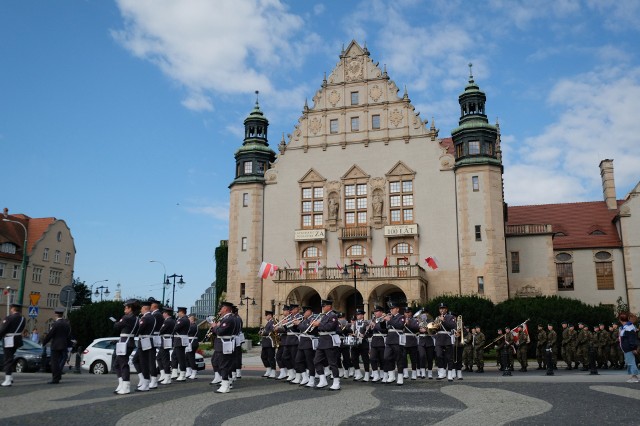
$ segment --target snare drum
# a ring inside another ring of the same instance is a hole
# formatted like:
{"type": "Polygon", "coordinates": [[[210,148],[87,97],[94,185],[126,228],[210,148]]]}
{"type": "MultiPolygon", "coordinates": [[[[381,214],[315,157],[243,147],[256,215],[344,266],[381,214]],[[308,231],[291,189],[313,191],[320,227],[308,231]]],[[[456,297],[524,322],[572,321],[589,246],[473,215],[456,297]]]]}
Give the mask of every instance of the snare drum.
{"type": "Polygon", "coordinates": [[[348,335],[350,336],[346,336],[344,340],[344,344],[347,346],[355,346],[356,344],[356,337],[352,335],[348,335]]]}

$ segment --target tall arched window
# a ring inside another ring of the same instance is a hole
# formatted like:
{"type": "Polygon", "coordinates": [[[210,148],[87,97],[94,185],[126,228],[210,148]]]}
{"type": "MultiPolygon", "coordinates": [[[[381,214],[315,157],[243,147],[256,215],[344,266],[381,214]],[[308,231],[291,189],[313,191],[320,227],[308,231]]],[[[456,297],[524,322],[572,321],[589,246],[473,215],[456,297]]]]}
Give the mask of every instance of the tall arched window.
{"type": "Polygon", "coordinates": [[[606,251],[598,251],[594,256],[598,291],[599,290],[613,290],[614,288],[613,265],[611,253],[606,251]]]}
{"type": "Polygon", "coordinates": [[[574,289],[573,264],[573,259],[570,253],[558,253],[555,257],[557,276],[558,290],[562,291],[574,289]]]}
{"type": "Polygon", "coordinates": [[[318,262],[322,254],[322,250],[315,246],[311,246],[303,250],[302,257],[307,269],[308,267],[314,270],[317,268],[318,262]]]}

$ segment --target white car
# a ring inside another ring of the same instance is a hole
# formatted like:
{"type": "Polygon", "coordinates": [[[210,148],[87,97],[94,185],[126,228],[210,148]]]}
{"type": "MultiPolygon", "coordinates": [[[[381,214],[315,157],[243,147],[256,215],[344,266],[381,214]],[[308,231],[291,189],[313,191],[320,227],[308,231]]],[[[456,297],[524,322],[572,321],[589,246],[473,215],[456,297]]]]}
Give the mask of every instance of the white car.
{"type": "MultiPolygon", "coordinates": [[[[100,338],[96,339],[83,351],[81,359],[81,368],[88,371],[93,374],[106,374],[112,371],[112,361],[115,350],[116,343],[119,341],[119,337],[108,337],[106,338],[100,338]]],[[[205,362],[202,355],[196,353],[195,358],[197,370],[205,370],[205,362]]],[[[129,364],[132,373],[137,373],[131,359],[135,353],[135,349],[130,358],[129,364]]]]}

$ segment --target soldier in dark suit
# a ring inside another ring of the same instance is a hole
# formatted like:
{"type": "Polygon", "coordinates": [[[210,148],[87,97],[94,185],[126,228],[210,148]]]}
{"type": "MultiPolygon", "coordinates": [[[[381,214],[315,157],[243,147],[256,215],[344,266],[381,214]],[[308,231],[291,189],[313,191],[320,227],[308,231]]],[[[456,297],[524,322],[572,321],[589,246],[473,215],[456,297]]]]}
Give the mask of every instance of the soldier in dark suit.
{"type": "Polygon", "coordinates": [[[361,307],[356,310],[356,319],[352,322],[352,326],[356,340],[355,344],[351,349],[351,354],[352,364],[355,370],[354,379],[356,381],[362,380],[365,382],[369,382],[370,376],[369,338],[365,334],[370,324],[364,320],[365,312],[361,307]],[[364,367],[364,376],[359,367],[359,361],[361,357],[362,359],[364,367]]]}
{"type": "Polygon", "coordinates": [[[5,375],[5,379],[0,386],[11,386],[13,382],[12,374],[14,367],[14,357],[16,350],[23,345],[22,338],[22,333],[25,327],[25,319],[21,314],[22,304],[15,303],[10,305],[10,314],[5,318],[0,326],[0,338],[4,339],[4,362],[3,367],[5,375]]]}
{"type": "Polygon", "coordinates": [[[233,333],[236,338],[234,353],[234,361],[233,366],[231,370],[231,386],[235,380],[241,378],[242,358],[242,349],[241,344],[244,339],[244,335],[242,331],[243,325],[243,321],[239,314],[238,307],[234,305],[232,309],[233,316],[235,320],[235,327],[233,333]]]}
{"type": "MultiPolygon", "coordinates": [[[[288,371],[283,359],[284,351],[284,343],[287,339],[287,332],[286,328],[280,326],[276,326],[275,331],[279,337],[279,343],[276,347],[276,353],[275,357],[277,365],[280,369],[279,375],[276,378],[276,380],[280,380],[284,379],[288,377],[288,371]]],[[[280,321],[283,323],[291,318],[290,313],[290,309],[288,305],[284,305],[282,309],[282,313],[280,321]]]]}
{"type": "Polygon", "coordinates": [[[199,347],[199,343],[197,335],[198,331],[197,323],[197,319],[196,315],[192,313],[188,316],[190,323],[188,334],[189,338],[189,345],[187,350],[186,348],[187,370],[186,378],[193,380],[197,378],[197,368],[195,358],[195,354],[199,347]]]}
{"type": "Polygon", "coordinates": [[[300,333],[299,342],[295,360],[296,378],[290,383],[304,385],[308,384],[310,379],[315,383],[315,370],[313,362],[315,354],[313,347],[313,342],[317,337],[317,331],[307,332],[312,320],[313,311],[309,305],[302,308],[303,314],[303,319],[293,321],[300,333]]]}
{"type": "Polygon", "coordinates": [[[130,375],[129,358],[135,347],[135,342],[134,338],[138,327],[137,316],[139,308],[139,302],[135,299],[129,299],[124,304],[124,314],[122,318],[114,324],[114,328],[119,334],[120,338],[116,348],[116,373],[119,380],[119,386],[116,388],[115,393],[121,395],[130,393],[130,375]]]}
{"type": "Polygon", "coordinates": [[[139,383],[137,391],[149,391],[151,378],[150,373],[150,361],[152,357],[155,363],[155,351],[152,344],[152,334],[155,324],[155,319],[151,313],[151,302],[147,301],[141,301],[141,312],[142,316],[138,319],[138,330],[137,353],[140,366],[139,375],[139,383]],[[151,356],[152,352],[154,356],[151,356]]]}
{"type": "Polygon", "coordinates": [[[290,304],[290,317],[286,324],[283,324],[282,330],[284,331],[281,340],[281,344],[284,348],[282,355],[282,361],[284,366],[287,370],[287,376],[285,379],[288,381],[293,381],[296,375],[295,366],[295,359],[299,342],[299,331],[297,326],[294,322],[295,319],[299,321],[303,318],[298,304],[290,304]]]}
{"type": "Polygon", "coordinates": [[[221,302],[220,317],[219,322],[213,323],[212,330],[216,337],[214,344],[214,349],[218,359],[216,362],[222,379],[219,387],[215,392],[222,393],[229,393],[231,385],[230,380],[231,373],[234,363],[235,337],[233,333],[236,326],[236,321],[232,313],[233,304],[229,302],[221,302]]]}
{"type": "Polygon", "coordinates": [[[261,358],[266,371],[262,377],[275,378],[276,369],[275,350],[275,343],[271,335],[273,334],[274,328],[273,312],[267,310],[265,313],[265,318],[266,322],[261,334],[261,358]]]}
{"type": "Polygon", "coordinates": [[[61,381],[62,370],[61,366],[66,358],[67,350],[70,345],[71,335],[71,329],[68,321],[63,319],[64,309],[62,308],[56,308],[54,311],[57,317],[53,323],[43,342],[43,346],[50,342],[51,342],[51,366],[52,378],[47,384],[57,384],[61,381]]]}
{"type": "Polygon", "coordinates": [[[153,389],[157,388],[159,381],[163,380],[165,377],[157,378],[160,373],[159,362],[159,350],[162,346],[162,340],[160,336],[160,329],[164,321],[163,315],[161,311],[161,303],[152,297],[148,299],[151,304],[151,313],[155,321],[152,333],[152,346],[155,349],[149,352],[149,364],[151,381],[148,388],[153,389]]]}
{"type": "Polygon", "coordinates": [[[409,371],[408,369],[407,354],[411,362],[411,380],[417,380],[418,358],[418,341],[419,323],[417,319],[413,317],[413,310],[411,307],[407,307],[405,311],[405,328],[406,342],[404,348],[405,355],[403,357],[403,371],[402,369],[403,378],[409,378],[409,371]]]}
{"type": "Polygon", "coordinates": [[[371,345],[370,352],[370,357],[372,372],[372,382],[386,381],[387,377],[386,376],[387,374],[384,367],[384,359],[385,341],[387,334],[386,322],[384,318],[384,309],[380,306],[374,306],[374,316],[366,332],[366,336],[370,338],[371,345]]]}
{"type": "Polygon", "coordinates": [[[385,362],[385,370],[388,374],[386,383],[391,383],[395,381],[399,385],[403,385],[403,368],[402,357],[404,353],[403,347],[405,342],[404,327],[405,329],[406,318],[400,312],[401,302],[390,302],[390,312],[386,317],[386,324],[388,332],[385,344],[384,360],[385,362]]]}
{"type": "Polygon", "coordinates": [[[332,310],[333,300],[322,300],[321,304],[323,316],[311,324],[318,330],[319,337],[318,346],[314,359],[314,365],[319,381],[316,387],[323,388],[328,385],[324,369],[325,362],[328,362],[329,367],[333,376],[333,383],[330,390],[340,390],[340,382],[338,366],[338,349],[340,344],[340,340],[336,333],[339,325],[337,316],[332,310]]]}
{"type": "Polygon", "coordinates": [[[448,306],[444,303],[440,303],[439,308],[439,315],[436,319],[440,324],[435,336],[435,348],[436,362],[438,369],[438,373],[437,380],[442,380],[446,377],[451,382],[455,377],[455,372],[453,362],[453,353],[452,330],[456,330],[456,322],[455,317],[448,312],[448,306]]]}
{"type": "MultiPolygon", "coordinates": [[[[178,317],[173,332],[174,335],[173,340],[173,352],[178,364],[179,374],[175,381],[186,381],[186,361],[185,348],[188,343],[188,339],[189,321],[186,315],[187,307],[177,307],[177,313],[178,317]]],[[[172,374],[173,379],[174,374],[172,374]]]]}
{"type": "Polygon", "coordinates": [[[158,352],[159,364],[163,374],[162,379],[159,383],[163,385],[171,384],[171,371],[170,350],[173,345],[173,331],[175,327],[175,320],[172,315],[173,311],[171,307],[165,307],[162,312],[163,318],[163,323],[159,331],[160,336],[162,341],[162,345],[158,352]]]}

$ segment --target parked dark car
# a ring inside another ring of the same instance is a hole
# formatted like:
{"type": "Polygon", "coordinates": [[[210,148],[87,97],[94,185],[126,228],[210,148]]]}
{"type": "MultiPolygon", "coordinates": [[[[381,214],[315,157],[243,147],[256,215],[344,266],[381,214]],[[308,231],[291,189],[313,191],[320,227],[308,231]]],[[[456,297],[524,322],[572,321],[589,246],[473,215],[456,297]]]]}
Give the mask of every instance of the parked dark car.
{"type": "MultiPolygon", "coordinates": [[[[19,373],[22,372],[31,372],[40,370],[43,362],[42,357],[42,346],[28,339],[23,339],[23,346],[16,351],[14,358],[15,371],[19,373]]],[[[50,372],[50,350],[48,346],[46,349],[45,366],[46,371],[50,372]]],[[[0,339],[0,364],[4,363],[4,349],[2,339],[0,339]]]]}

